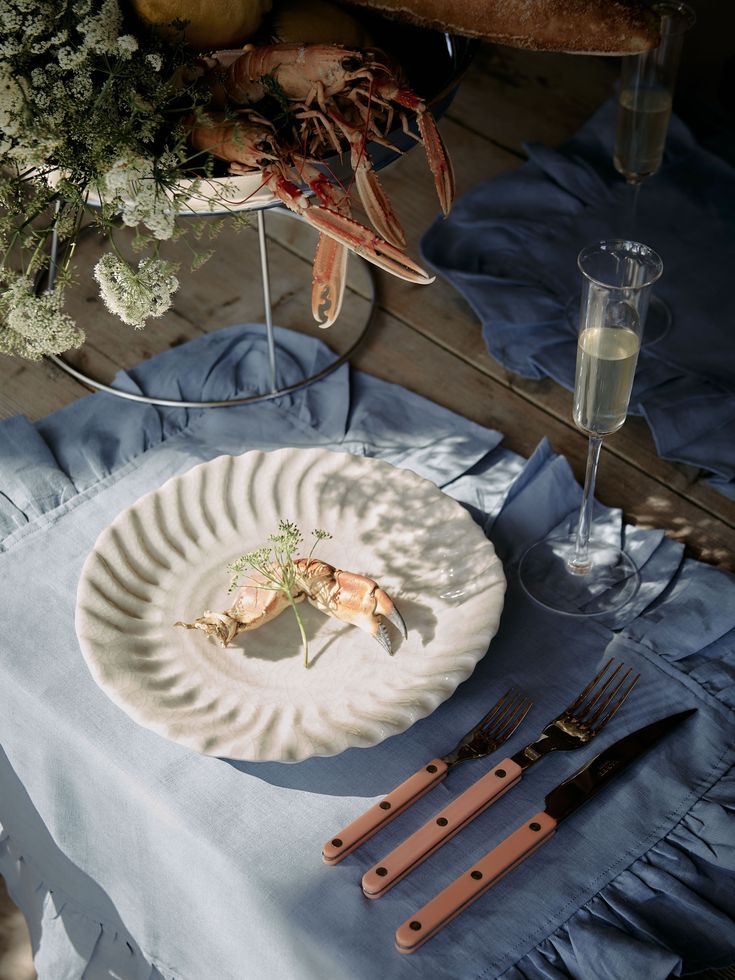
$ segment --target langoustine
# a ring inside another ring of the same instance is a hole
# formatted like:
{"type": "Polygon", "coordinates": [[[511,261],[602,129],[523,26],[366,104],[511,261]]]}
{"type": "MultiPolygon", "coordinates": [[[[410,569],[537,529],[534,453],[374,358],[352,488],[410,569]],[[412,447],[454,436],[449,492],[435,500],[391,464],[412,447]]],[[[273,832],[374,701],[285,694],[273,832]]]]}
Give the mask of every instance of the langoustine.
{"type": "Polygon", "coordinates": [[[407,112],[415,116],[419,134],[416,138],[424,145],[443,213],[448,214],[455,193],[451,163],[433,118],[425,103],[398,78],[398,73],[383,51],[317,44],[280,44],[214,53],[201,60],[215,93],[214,109],[228,109],[189,121],[191,144],[228,162],[232,173],[262,172],[264,184],[280,201],[303,217],[320,233],[312,293],[312,313],[321,326],[329,326],[338,317],[345,286],[346,248],[355,251],[368,261],[398,277],[422,285],[434,279],[405,254],[405,235],[366,152],[367,142],[374,141],[395,150],[387,135],[397,117],[404,131],[411,136],[407,112]],[[374,232],[352,217],[348,191],[319,160],[330,152],[341,153],[346,143],[349,151],[356,187],[374,232]],[[253,107],[264,96],[266,83],[277,91],[280,101],[287,103],[290,125],[271,126],[253,107]]]}

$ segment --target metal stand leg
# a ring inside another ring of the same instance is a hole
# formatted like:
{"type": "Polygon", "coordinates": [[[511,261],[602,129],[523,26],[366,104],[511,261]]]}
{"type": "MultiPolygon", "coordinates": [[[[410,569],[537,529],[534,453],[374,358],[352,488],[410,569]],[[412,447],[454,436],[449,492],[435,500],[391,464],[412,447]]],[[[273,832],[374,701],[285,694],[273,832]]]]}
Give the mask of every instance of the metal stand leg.
{"type": "Polygon", "coordinates": [[[51,239],[50,246],[49,265],[45,289],[49,292],[54,290],[58,269],[58,251],[59,247],[58,224],[57,220],[60,209],[60,205],[58,200],[55,207],[55,217],[51,239]]]}
{"type": "MultiPolygon", "coordinates": [[[[176,408],[219,408],[249,404],[272,399],[300,390],[322,379],[347,362],[364,338],[370,325],[376,306],[376,286],[372,266],[361,256],[354,257],[363,264],[368,277],[369,297],[369,310],[360,334],[344,353],[334,358],[325,368],[293,384],[278,388],[276,384],[276,360],[274,330],[272,322],[270,283],[263,211],[258,209],[257,216],[261,264],[267,347],[270,379],[270,390],[260,394],[221,400],[190,400],[165,398],[152,395],[139,395],[103,383],[68,364],[59,356],[51,355],[47,358],[67,374],[91,389],[104,392],[126,400],[151,405],[176,408]]],[[[59,246],[58,236],[55,229],[51,241],[51,253],[48,274],[36,288],[52,289],[56,278],[59,246]]],[[[279,214],[289,219],[304,220],[293,212],[278,207],[279,214]]]]}
{"type": "Polygon", "coordinates": [[[258,233],[264,307],[270,379],[270,389],[271,393],[277,392],[276,375],[275,345],[272,318],[272,308],[270,290],[270,280],[265,229],[265,220],[264,209],[257,212],[258,233]]]}

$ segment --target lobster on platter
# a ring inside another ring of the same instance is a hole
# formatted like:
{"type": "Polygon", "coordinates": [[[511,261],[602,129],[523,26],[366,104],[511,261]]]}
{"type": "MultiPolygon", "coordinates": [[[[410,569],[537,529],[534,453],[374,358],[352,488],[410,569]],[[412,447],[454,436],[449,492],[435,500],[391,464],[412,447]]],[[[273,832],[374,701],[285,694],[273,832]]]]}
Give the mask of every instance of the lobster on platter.
{"type": "Polygon", "coordinates": [[[442,211],[448,214],[455,194],[451,163],[431,112],[420,98],[403,83],[387,55],[377,49],[352,49],[338,45],[287,43],[215,52],[201,58],[202,71],[212,90],[212,110],[188,121],[192,146],[228,162],[231,173],[262,172],[263,183],[286,207],[299,214],[320,233],[313,269],[312,314],[321,327],[332,325],[340,312],[345,285],[347,250],[352,250],[383,270],[412,283],[428,284],[434,279],[405,253],[405,233],[379,181],[366,149],[371,140],[396,151],[388,136],[396,124],[424,145],[442,211]],[[354,177],[346,187],[322,161],[326,155],[348,152],[354,177]],[[354,218],[349,198],[353,182],[374,231],[354,218]],[[276,95],[281,111],[277,122],[264,117],[257,105],[269,94],[276,95]],[[418,135],[410,132],[410,117],[415,117],[418,135]]]}

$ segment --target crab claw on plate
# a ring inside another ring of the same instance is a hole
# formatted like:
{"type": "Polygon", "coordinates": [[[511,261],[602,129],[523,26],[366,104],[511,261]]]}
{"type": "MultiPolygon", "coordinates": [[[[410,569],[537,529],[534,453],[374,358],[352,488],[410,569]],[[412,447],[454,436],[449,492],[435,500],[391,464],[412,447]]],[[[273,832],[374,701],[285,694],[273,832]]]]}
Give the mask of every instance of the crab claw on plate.
{"type": "MultiPolygon", "coordinates": [[[[374,580],[363,575],[338,569],[323,561],[311,558],[299,558],[294,561],[296,568],[294,601],[301,602],[305,599],[318,610],[340,621],[353,625],[370,634],[390,655],[393,651],[390,634],[385,621],[391,623],[406,639],[407,629],[403,618],[390,597],[374,580]]],[[[230,608],[220,613],[207,611],[192,623],[179,621],[174,625],[203,632],[225,648],[241,633],[257,629],[278,616],[290,605],[289,596],[268,584],[268,579],[260,573],[254,573],[238,591],[230,608]]]]}
{"type": "Polygon", "coordinates": [[[388,620],[406,639],[407,631],[403,618],[390,597],[373,579],[359,574],[338,569],[317,559],[297,559],[296,564],[298,571],[297,578],[309,602],[319,610],[341,621],[354,625],[373,636],[388,653],[392,654],[392,646],[389,632],[383,620],[388,620]]]}

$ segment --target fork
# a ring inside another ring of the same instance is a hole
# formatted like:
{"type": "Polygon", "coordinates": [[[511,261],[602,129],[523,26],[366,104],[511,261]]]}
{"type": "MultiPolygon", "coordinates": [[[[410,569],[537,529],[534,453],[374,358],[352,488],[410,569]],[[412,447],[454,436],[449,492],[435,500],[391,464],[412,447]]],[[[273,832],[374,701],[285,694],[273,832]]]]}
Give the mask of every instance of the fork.
{"type": "Polygon", "coordinates": [[[572,751],[583,747],[604,728],[626,700],[639,679],[639,674],[629,680],[632,668],[621,674],[626,665],[622,662],[610,672],[615,658],[611,658],[570,705],[544,727],[539,737],[513,756],[503,760],[364,874],[362,881],[363,893],[370,898],[380,897],[474,819],[520,780],[524,771],[551,752],[558,751],[572,751]]]}
{"type": "Polygon", "coordinates": [[[510,688],[476,725],[464,735],[452,751],[442,757],[433,759],[389,793],[386,797],[344,828],[323,846],[322,859],[329,864],[337,864],[412,804],[441,782],[452,768],[463,761],[482,758],[493,752],[509,738],[521,723],[532,706],[532,702],[520,692],[510,688]]]}

